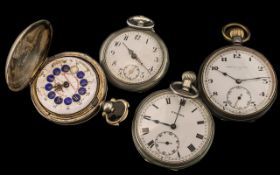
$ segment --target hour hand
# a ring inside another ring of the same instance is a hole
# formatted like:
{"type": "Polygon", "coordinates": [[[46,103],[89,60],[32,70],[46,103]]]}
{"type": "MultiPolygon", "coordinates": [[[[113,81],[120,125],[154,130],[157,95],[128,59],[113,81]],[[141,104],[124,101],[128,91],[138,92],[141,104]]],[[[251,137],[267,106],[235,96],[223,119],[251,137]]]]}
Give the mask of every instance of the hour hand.
{"type": "Polygon", "coordinates": [[[128,46],[124,43],[122,43],[127,49],[129,53],[129,55],[130,55],[132,59],[136,60],[139,64],[145,68],[150,75],[150,71],[149,70],[140,59],[138,56],[132,49],[128,48],[128,46]]]}
{"type": "Polygon", "coordinates": [[[152,121],[157,124],[160,124],[171,127],[171,124],[170,124],[163,122],[162,122],[158,120],[154,120],[150,118],[152,117],[148,116],[144,116],[145,119],[151,121],[152,121]]]}
{"type": "Polygon", "coordinates": [[[221,71],[217,69],[214,70],[216,70],[225,76],[229,77],[234,80],[237,81],[237,79],[233,77],[226,72],[221,71]]]}
{"type": "Polygon", "coordinates": [[[135,57],[136,59],[137,56],[132,49],[128,48],[128,46],[124,43],[122,41],[122,44],[126,47],[128,51],[130,56],[133,58],[135,57]]]}

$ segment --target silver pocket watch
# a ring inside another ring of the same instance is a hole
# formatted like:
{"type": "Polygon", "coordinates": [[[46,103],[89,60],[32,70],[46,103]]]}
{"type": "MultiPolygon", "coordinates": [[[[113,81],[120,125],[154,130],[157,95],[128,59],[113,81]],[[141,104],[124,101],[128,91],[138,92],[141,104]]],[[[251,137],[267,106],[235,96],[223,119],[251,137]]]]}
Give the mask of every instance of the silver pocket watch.
{"type": "Polygon", "coordinates": [[[237,121],[252,121],[264,115],[267,110],[271,107],[276,98],[277,92],[277,78],[272,66],[264,55],[248,47],[242,46],[242,44],[250,39],[251,34],[247,27],[237,23],[231,23],[223,27],[222,33],[225,39],[233,43],[232,45],[221,48],[213,52],[204,62],[201,67],[199,75],[199,88],[205,101],[217,116],[223,119],[237,121]]]}
{"type": "Polygon", "coordinates": [[[130,91],[135,91],[140,92],[148,89],[156,85],[164,76],[168,70],[169,64],[168,51],[163,41],[154,31],[154,22],[149,18],[142,16],[133,16],[127,20],[128,27],[112,33],[105,41],[102,46],[100,52],[100,62],[106,74],[109,81],[114,85],[119,88],[130,91]]]}
{"type": "Polygon", "coordinates": [[[107,90],[107,84],[104,72],[97,62],[89,56],[85,54],[77,52],[64,52],[51,57],[47,58],[48,49],[49,49],[52,37],[52,28],[50,22],[45,20],[40,20],[27,27],[18,37],[15,41],[9,53],[6,64],[5,76],[9,88],[13,91],[19,91],[29,85],[31,88],[31,98],[34,105],[40,114],[47,119],[58,124],[67,125],[79,124],[88,120],[97,114],[100,108],[103,107],[103,115],[108,123],[113,125],[117,125],[127,117],[129,104],[125,100],[121,100],[112,99],[111,101],[105,102],[107,90]]]}
{"type": "Polygon", "coordinates": [[[157,91],[145,98],[140,104],[136,110],[132,125],[132,133],[134,144],[139,152],[145,160],[153,164],[175,170],[186,168],[194,164],[203,158],[209,149],[214,137],[214,122],[210,112],[200,99],[199,99],[197,90],[194,85],[196,78],[195,74],[192,72],[185,72],[182,77],[182,82],[175,82],[171,84],[169,89],[157,91]]]}

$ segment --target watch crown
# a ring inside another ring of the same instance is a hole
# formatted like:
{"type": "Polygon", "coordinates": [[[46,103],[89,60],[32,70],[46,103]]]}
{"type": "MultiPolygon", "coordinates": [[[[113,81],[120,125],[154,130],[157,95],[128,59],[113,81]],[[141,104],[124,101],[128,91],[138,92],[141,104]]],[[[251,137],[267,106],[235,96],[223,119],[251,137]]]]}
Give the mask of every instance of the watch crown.
{"type": "Polygon", "coordinates": [[[130,17],[127,21],[127,24],[131,27],[135,28],[148,29],[152,29],[154,27],[154,23],[153,20],[150,19],[144,16],[140,15],[136,16],[134,16],[130,17]]]}
{"type": "Polygon", "coordinates": [[[251,36],[249,29],[243,25],[238,23],[231,23],[223,27],[222,32],[223,35],[225,39],[234,43],[239,44],[248,41],[250,38],[250,34],[251,36]]]}
{"type": "Polygon", "coordinates": [[[183,82],[182,86],[185,91],[189,91],[189,88],[190,90],[192,84],[196,81],[196,74],[194,72],[190,71],[187,71],[183,73],[182,76],[182,82],[183,82]]]}
{"type": "Polygon", "coordinates": [[[232,28],[229,32],[230,37],[232,38],[237,37],[244,38],[245,34],[243,29],[236,27],[237,28],[232,28]]]}
{"type": "Polygon", "coordinates": [[[182,74],[182,79],[183,81],[188,80],[192,82],[192,83],[196,81],[196,74],[194,72],[190,71],[187,71],[182,74]]]}

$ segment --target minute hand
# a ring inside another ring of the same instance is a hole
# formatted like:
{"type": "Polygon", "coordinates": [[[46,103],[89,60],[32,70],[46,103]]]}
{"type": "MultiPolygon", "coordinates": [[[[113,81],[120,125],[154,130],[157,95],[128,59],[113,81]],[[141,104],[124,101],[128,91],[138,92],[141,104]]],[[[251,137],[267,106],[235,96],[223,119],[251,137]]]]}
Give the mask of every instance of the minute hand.
{"type": "Polygon", "coordinates": [[[271,77],[255,77],[255,78],[241,79],[239,80],[242,81],[246,81],[253,80],[257,80],[262,79],[269,78],[271,77]]]}
{"type": "Polygon", "coordinates": [[[150,71],[148,69],[140,59],[138,56],[132,49],[128,48],[128,47],[124,42],[123,44],[127,49],[131,58],[135,60],[142,66],[146,69],[149,74],[150,74],[150,71]]]}

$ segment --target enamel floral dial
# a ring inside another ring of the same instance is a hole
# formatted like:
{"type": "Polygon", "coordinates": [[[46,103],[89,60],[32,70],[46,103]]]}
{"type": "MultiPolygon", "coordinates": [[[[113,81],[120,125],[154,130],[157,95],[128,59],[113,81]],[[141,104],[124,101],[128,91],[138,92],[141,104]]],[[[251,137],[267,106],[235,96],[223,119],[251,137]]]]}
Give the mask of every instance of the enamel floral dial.
{"type": "Polygon", "coordinates": [[[252,49],[236,44],[236,45],[223,48],[213,53],[205,62],[201,70],[201,89],[207,102],[211,105],[218,116],[234,120],[251,120],[260,117],[272,104],[275,98],[277,81],[274,71],[271,65],[263,55],[252,49]]]}
{"type": "Polygon", "coordinates": [[[40,102],[44,107],[53,112],[59,114],[72,114],[77,112],[81,110],[87,106],[93,99],[96,94],[98,82],[98,79],[96,73],[92,68],[91,65],[80,59],[73,57],[65,57],[63,58],[57,59],[50,62],[43,68],[36,83],[37,95],[40,102]]]}
{"type": "MultiPolygon", "coordinates": [[[[129,21],[130,27],[121,30],[110,35],[104,43],[101,49],[100,56],[100,61],[103,66],[108,78],[112,83],[120,88],[132,91],[141,91],[149,88],[156,84],[164,75],[167,70],[169,62],[168,57],[167,49],[162,40],[157,36],[153,30],[152,25],[146,21],[150,27],[145,28],[145,26],[133,25],[133,27],[129,21]]],[[[149,19],[142,17],[141,19],[134,17],[136,21],[145,23],[144,19],[145,20],[149,19]]]]}
{"type": "Polygon", "coordinates": [[[60,124],[75,124],[83,122],[87,120],[96,114],[105,100],[107,90],[107,86],[105,76],[100,66],[90,57],[84,54],[73,52],[65,52],[50,58],[50,60],[41,69],[37,77],[32,84],[31,89],[32,99],[38,111],[45,117],[50,120],[60,124]]]}
{"type": "Polygon", "coordinates": [[[202,157],[209,148],[213,138],[213,123],[210,112],[205,108],[200,100],[185,98],[175,94],[169,90],[162,90],[152,94],[142,101],[137,109],[133,123],[132,131],[135,145],[138,150],[145,159],[152,163],[175,170],[187,167],[196,162],[202,157]]]}

